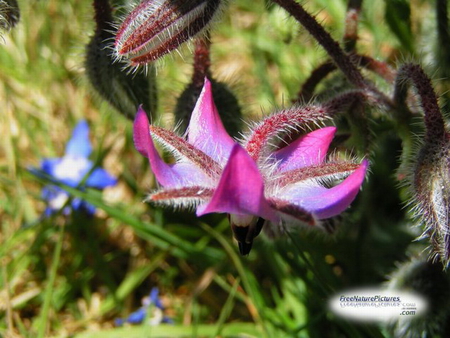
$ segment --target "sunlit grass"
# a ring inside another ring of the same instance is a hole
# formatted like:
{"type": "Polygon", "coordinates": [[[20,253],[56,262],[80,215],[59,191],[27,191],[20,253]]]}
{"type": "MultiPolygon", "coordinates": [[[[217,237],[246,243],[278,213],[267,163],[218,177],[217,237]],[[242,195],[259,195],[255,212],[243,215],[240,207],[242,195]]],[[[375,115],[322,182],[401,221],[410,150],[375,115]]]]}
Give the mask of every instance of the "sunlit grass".
{"type": "MultiPolygon", "coordinates": [[[[345,225],[340,237],[329,240],[309,234],[273,242],[260,240],[249,257],[239,257],[225,218],[219,215],[205,217],[199,220],[189,213],[163,211],[142,203],[144,195],[155,185],[146,160],[134,150],[130,122],[94,94],[84,75],[84,47],[93,31],[93,11],[89,0],[20,1],[22,17],[19,26],[4,34],[0,49],[0,101],[3,107],[0,118],[0,335],[6,337],[155,337],[214,336],[251,337],[308,337],[308,327],[319,326],[330,315],[323,308],[314,304],[342,285],[342,268],[354,282],[360,258],[345,250],[345,244],[357,242],[351,221],[345,225]],[[38,165],[42,158],[61,156],[74,125],[83,117],[90,123],[95,159],[102,159],[102,166],[119,178],[119,185],[102,193],[91,190],[70,192],[89,201],[98,208],[94,218],[58,215],[45,219],[41,217],[45,207],[39,192],[46,181],[32,176],[26,169],[38,165]],[[154,285],[160,288],[169,316],[175,321],[174,326],[122,328],[114,330],[114,318],[126,316],[140,305],[140,300],[154,285]],[[355,266],[342,266],[325,262],[326,254],[355,266]]],[[[212,35],[213,76],[229,83],[236,92],[249,121],[291,102],[312,70],[326,59],[326,55],[298,24],[277,7],[268,7],[265,1],[238,0],[231,3],[212,35]]],[[[179,55],[169,56],[157,64],[161,124],[170,124],[176,97],[189,81],[192,58],[188,47],[183,47],[179,55]]],[[[395,60],[402,52],[401,44],[383,22],[383,7],[368,1],[364,6],[360,31],[360,51],[378,58],[395,60]]],[[[316,14],[337,40],[342,39],[346,1],[308,1],[305,6],[316,14]]],[[[357,337],[379,337],[379,331],[369,326],[356,331],[347,323],[339,323],[335,332],[355,333],[357,337]]],[[[386,272],[378,261],[379,270],[370,272],[366,279],[378,283],[386,272]]],[[[358,246],[354,253],[368,253],[358,246]]],[[[377,259],[369,257],[369,263],[377,259]]]]}

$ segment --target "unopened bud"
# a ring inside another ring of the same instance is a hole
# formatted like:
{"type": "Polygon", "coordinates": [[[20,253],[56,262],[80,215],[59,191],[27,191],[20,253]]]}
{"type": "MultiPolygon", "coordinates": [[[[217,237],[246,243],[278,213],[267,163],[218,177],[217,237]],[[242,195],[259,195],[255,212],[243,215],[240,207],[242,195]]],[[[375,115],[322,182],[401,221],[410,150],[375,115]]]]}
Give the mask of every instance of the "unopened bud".
{"type": "Polygon", "coordinates": [[[395,96],[400,105],[406,96],[407,84],[412,84],[420,98],[420,103],[424,113],[425,134],[423,140],[423,144],[416,159],[412,178],[413,194],[412,205],[417,217],[423,222],[425,227],[423,237],[429,237],[433,247],[433,256],[440,259],[446,269],[450,263],[450,153],[450,135],[447,130],[438,103],[437,97],[432,86],[431,81],[419,65],[408,63],[399,68],[395,96]]]}
{"type": "MultiPolygon", "coordinates": [[[[410,261],[399,266],[397,270],[391,275],[388,287],[394,291],[402,290],[406,290],[415,294],[422,298],[425,303],[421,308],[413,308],[417,311],[423,310],[422,315],[412,316],[399,316],[394,320],[389,323],[387,328],[392,337],[448,337],[450,332],[450,276],[443,269],[441,262],[432,262],[425,259],[413,256],[410,261]]],[[[414,307],[414,303],[409,305],[414,307]]]]}
{"type": "Polygon", "coordinates": [[[433,255],[439,257],[446,268],[450,263],[450,175],[450,135],[446,133],[445,139],[440,142],[426,142],[421,150],[420,150],[414,174],[414,182],[416,206],[415,207],[417,215],[422,218],[425,224],[425,229],[424,236],[430,238],[433,246],[433,255]]]}
{"type": "Polygon", "coordinates": [[[20,16],[20,10],[18,4],[16,0],[0,0],[0,28],[5,30],[9,30],[15,26],[19,22],[20,16]]]}
{"type": "Polygon", "coordinates": [[[139,73],[132,74],[127,72],[123,63],[115,61],[112,52],[114,41],[112,22],[113,20],[110,6],[108,0],[94,0],[95,18],[97,27],[94,35],[86,48],[86,54],[85,67],[87,76],[90,82],[101,97],[109,103],[122,114],[131,119],[133,119],[139,105],[143,105],[145,111],[153,115],[156,113],[157,100],[155,71],[151,66],[147,70],[147,74],[139,73]]]}
{"type": "Polygon", "coordinates": [[[132,66],[144,65],[155,60],[177,48],[182,44],[205,30],[217,15],[224,0],[192,0],[188,1],[182,0],[144,0],[128,15],[120,27],[116,36],[115,46],[117,58],[127,58],[132,66]]]}

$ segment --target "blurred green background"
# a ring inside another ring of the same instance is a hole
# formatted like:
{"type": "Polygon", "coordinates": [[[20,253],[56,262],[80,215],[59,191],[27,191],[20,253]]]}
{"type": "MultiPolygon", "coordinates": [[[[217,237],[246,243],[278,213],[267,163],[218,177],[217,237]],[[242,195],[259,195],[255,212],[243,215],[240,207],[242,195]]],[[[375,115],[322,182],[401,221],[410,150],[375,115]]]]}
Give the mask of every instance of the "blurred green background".
{"type": "MultiPolygon", "coordinates": [[[[287,237],[273,241],[259,237],[250,256],[240,258],[225,216],[214,215],[197,219],[192,213],[158,209],[142,202],[155,183],[147,162],[133,147],[132,124],[94,93],[84,74],[84,49],[94,31],[93,8],[88,0],[20,0],[21,20],[11,32],[4,32],[0,46],[0,222],[0,336],[10,337],[381,337],[387,334],[379,325],[350,323],[336,318],[326,307],[327,297],[346,286],[380,284],[409,254],[406,248],[419,232],[410,229],[394,177],[398,154],[390,145],[398,143],[395,136],[383,130],[383,123],[375,131],[379,147],[374,150],[373,176],[364,188],[365,196],[358,199],[336,235],[329,237],[314,232],[294,231],[287,237]],[[118,185],[103,192],[70,190],[73,196],[81,197],[98,207],[94,218],[77,214],[41,218],[45,205],[39,194],[44,183],[26,171],[29,166],[38,166],[41,158],[60,157],[75,123],[84,118],[89,122],[94,150],[93,158],[119,179],[118,185]],[[158,287],[165,307],[165,315],[173,319],[173,325],[127,327],[113,330],[115,317],[125,317],[141,305],[141,300],[152,287],[158,287]]],[[[282,10],[263,1],[232,0],[212,31],[212,71],[215,78],[229,84],[236,94],[248,122],[257,120],[279,107],[288,106],[313,69],[327,59],[325,53],[309,35],[282,10]]],[[[376,1],[364,2],[359,25],[358,51],[394,65],[401,60],[412,59],[422,62],[434,72],[435,25],[433,1],[400,1],[412,10],[405,28],[394,28],[403,18],[386,16],[386,5],[396,1],[376,1]]],[[[179,51],[156,63],[158,94],[158,124],[171,128],[176,98],[187,84],[191,74],[192,46],[183,46],[179,51]]],[[[342,41],[347,1],[308,0],[305,5],[337,40],[342,41]]]]}

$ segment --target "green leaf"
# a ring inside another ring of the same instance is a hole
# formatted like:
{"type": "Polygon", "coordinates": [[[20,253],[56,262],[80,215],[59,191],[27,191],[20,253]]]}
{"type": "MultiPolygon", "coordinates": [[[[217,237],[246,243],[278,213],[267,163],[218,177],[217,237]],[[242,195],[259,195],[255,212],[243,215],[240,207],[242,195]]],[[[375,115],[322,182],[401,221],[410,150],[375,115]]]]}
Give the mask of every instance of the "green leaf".
{"type": "MultiPolygon", "coordinates": [[[[126,327],[96,332],[83,333],[75,336],[75,338],[151,338],[165,338],[170,337],[175,338],[188,337],[192,337],[194,332],[196,332],[196,337],[213,337],[217,330],[217,325],[203,325],[193,326],[171,325],[160,325],[156,326],[146,326],[126,327]]],[[[235,323],[231,324],[223,325],[221,337],[240,337],[245,338],[260,337],[261,333],[253,323],[235,323]]]]}
{"type": "Polygon", "coordinates": [[[93,189],[87,189],[84,191],[71,187],[60,182],[56,182],[49,176],[44,173],[40,177],[34,176],[37,180],[41,181],[45,184],[52,184],[57,186],[64,190],[72,196],[77,197],[105,211],[110,216],[132,227],[137,235],[162,249],[171,250],[174,255],[182,258],[195,257],[213,264],[223,259],[224,255],[222,251],[211,247],[203,248],[199,248],[187,241],[169,232],[155,224],[143,221],[131,214],[122,205],[109,205],[104,202],[100,191],[93,189]]]}

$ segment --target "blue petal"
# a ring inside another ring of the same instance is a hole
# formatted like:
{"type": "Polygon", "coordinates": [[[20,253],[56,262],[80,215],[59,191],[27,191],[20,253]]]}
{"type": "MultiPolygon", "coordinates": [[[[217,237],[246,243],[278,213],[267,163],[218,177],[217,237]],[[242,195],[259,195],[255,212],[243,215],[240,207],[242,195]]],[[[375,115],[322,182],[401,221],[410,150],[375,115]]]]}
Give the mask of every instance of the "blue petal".
{"type": "Polygon", "coordinates": [[[145,308],[141,308],[136,311],[130,314],[128,318],[125,320],[129,323],[134,324],[139,324],[145,319],[146,315],[146,310],[145,308]]]}
{"type": "Polygon", "coordinates": [[[121,326],[125,323],[124,319],[120,318],[116,318],[114,321],[116,326],[121,326]]]}
{"type": "Polygon", "coordinates": [[[159,294],[159,290],[157,287],[153,287],[151,291],[149,296],[151,303],[155,305],[157,307],[161,309],[165,309],[164,308],[158,296],[159,294]]]}
{"type": "Polygon", "coordinates": [[[48,201],[57,197],[63,190],[56,186],[50,185],[46,186],[42,189],[42,198],[47,201],[48,201]]]}
{"type": "Polygon", "coordinates": [[[96,168],[91,174],[87,180],[86,183],[87,186],[99,189],[102,189],[106,187],[115,185],[117,183],[117,179],[109,174],[107,171],[101,168],[96,168]]]}
{"type": "Polygon", "coordinates": [[[55,177],[54,173],[56,166],[60,163],[62,159],[60,158],[46,158],[48,159],[43,159],[41,163],[41,170],[48,174],[49,175],[55,177]]]}
{"type": "Polygon", "coordinates": [[[165,316],[164,316],[162,320],[162,323],[170,324],[174,324],[174,320],[172,318],[165,316]]]}
{"type": "Polygon", "coordinates": [[[66,149],[66,154],[74,156],[87,157],[92,153],[92,149],[89,138],[89,128],[88,124],[85,120],[81,120],[74,129],[71,138],[67,144],[66,149]]]}
{"type": "MultiPolygon", "coordinates": [[[[55,212],[59,212],[65,203],[65,201],[60,202],[56,201],[61,198],[65,199],[70,197],[68,193],[62,189],[56,186],[50,185],[46,185],[42,190],[42,198],[47,202],[47,206],[44,212],[44,216],[48,217],[55,213],[55,212]],[[56,205],[55,207],[55,202],[57,202],[56,205]]],[[[63,210],[63,214],[66,215],[70,214],[71,208],[66,206],[63,210]]]]}
{"type": "Polygon", "coordinates": [[[71,205],[73,210],[76,211],[84,212],[88,215],[90,216],[94,215],[96,208],[92,205],[81,199],[77,198],[73,198],[72,201],[71,205]]]}

